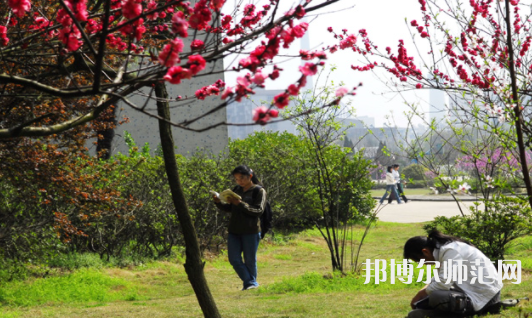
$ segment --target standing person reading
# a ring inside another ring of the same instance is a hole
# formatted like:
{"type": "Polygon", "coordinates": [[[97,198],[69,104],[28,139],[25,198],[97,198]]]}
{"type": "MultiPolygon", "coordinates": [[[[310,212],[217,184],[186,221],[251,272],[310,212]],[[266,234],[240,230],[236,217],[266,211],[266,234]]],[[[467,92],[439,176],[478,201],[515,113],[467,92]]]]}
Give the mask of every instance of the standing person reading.
{"type": "Polygon", "coordinates": [[[379,204],[383,204],[384,200],[388,197],[389,193],[390,192],[394,193],[396,200],[397,198],[398,204],[402,204],[401,199],[400,199],[398,194],[397,193],[397,188],[395,180],[392,173],[392,166],[388,166],[387,168],[386,179],[386,183],[387,185],[385,193],[382,197],[379,204]]]}
{"type": "Polygon", "coordinates": [[[483,254],[480,250],[459,238],[445,235],[436,230],[432,230],[427,237],[421,236],[409,238],[404,247],[404,258],[417,262],[432,263],[439,262],[438,276],[432,278],[430,283],[418,292],[411,301],[412,311],[408,313],[408,318],[443,317],[461,317],[479,315],[493,311],[497,312],[500,299],[500,292],[503,286],[497,279],[497,271],[490,259],[483,254]],[[470,280],[457,280],[451,272],[464,266],[470,280]],[[474,276],[477,280],[471,280],[474,276]]]}
{"type": "Polygon", "coordinates": [[[266,205],[266,191],[260,186],[260,182],[249,167],[242,165],[235,168],[231,173],[237,185],[233,190],[241,199],[234,197],[229,197],[224,205],[216,195],[212,196],[218,209],[231,213],[228,231],[228,255],[229,261],[237,274],[243,282],[243,290],[253,289],[258,287],[257,276],[257,250],[261,238],[260,217],[262,215],[266,205]],[[260,188],[253,197],[254,189],[258,187],[260,188]]]}

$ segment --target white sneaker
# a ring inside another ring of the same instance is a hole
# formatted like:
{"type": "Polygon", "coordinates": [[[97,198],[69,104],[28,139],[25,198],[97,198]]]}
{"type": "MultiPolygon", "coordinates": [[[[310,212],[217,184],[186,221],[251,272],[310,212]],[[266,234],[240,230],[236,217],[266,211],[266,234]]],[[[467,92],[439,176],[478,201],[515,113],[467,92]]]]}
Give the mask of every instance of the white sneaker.
{"type": "Polygon", "coordinates": [[[248,290],[255,289],[259,287],[259,285],[252,285],[250,286],[249,286],[245,288],[241,289],[244,290],[248,290]]]}

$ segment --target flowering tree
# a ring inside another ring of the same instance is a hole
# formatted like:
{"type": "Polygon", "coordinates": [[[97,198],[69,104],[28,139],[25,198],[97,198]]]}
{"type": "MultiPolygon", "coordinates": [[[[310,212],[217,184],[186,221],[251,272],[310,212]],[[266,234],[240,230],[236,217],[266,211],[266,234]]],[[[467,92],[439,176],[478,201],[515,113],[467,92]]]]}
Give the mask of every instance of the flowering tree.
{"type": "MultiPolygon", "coordinates": [[[[514,175],[516,171],[520,171],[520,167],[519,160],[510,152],[497,147],[492,152],[485,150],[478,152],[478,156],[466,155],[457,159],[457,164],[458,168],[480,175],[491,176],[498,174],[503,174],[509,176],[514,175]]],[[[526,156],[528,164],[532,159],[532,152],[527,151],[526,156]]]]}
{"type": "MultiPolygon", "coordinates": [[[[201,132],[226,123],[222,121],[202,127],[190,127],[202,117],[254,93],[254,87],[264,87],[266,79],[276,80],[284,71],[273,64],[273,58],[307,32],[308,23],[299,21],[309,12],[314,12],[342,0],[307,0],[296,3],[286,12],[281,12],[279,0],[270,0],[260,7],[250,4],[239,7],[229,14],[222,13],[225,0],[198,0],[192,3],[181,0],[59,0],[7,0],[7,5],[0,6],[0,81],[0,111],[2,115],[0,123],[0,163],[11,163],[14,170],[8,179],[32,185],[45,181],[40,174],[15,174],[22,168],[16,159],[24,160],[33,171],[50,157],[55,160],[53,167],[60,167],[75,158],[86,155],[85,140],[97,136],[100,156],[107,159],[112,130],[119,121],[115,116],[116,104],[120,102],[159,121],[165,163],[174,202],[186,244],[186,270],[204,314],[211,317],[220,316],[208,288],[203,272],[203,263],[182,190],[174,154],[170,126],[201,132]],[[193,119],[171,119],[169,109],[174,101],[167,96],[166,85],[177,85],[214,72],[209,65],[230,55],[240,58],[232,71],[242,72],[236,83],[225,84],[221,79],[197,90],[193,96],[176,98],[180,102],[220,95],[221,99],[218,107],[193,119]],[[128,97],[144,88],[148,91],[142,104],[134,104],[128,97]],[[152,112],[147,106],[150,99],[157,103],[157,112],[152,112]]],[[[296,96],[308,76],[315,75],[327,56],[325,51],[300,51],[300,58],[306,62],[299,68],[300,77],[268,105],[255,109],[253,121],[263,124],[278,116],[278,111],[288,104],[289,96],[296,96]]],[[[74,200],[84,199],[92,200],[92,193],[84,190],[89,186],[82,183],[77,187],[70,188],[74,200]]],[[[341,49],[356,49],[354,34],[339,36],[338,45],[341,49]]],[[[83,172],[66,169],[64,180],[70,181],[83,172]]],[[[80,227],[70,220],[59,215],[60,225],[80,227]]],[[[337,91],[337,102],[349,90],[337,91]]],[[[108,201],[112,198],[100,192],[101,200],[108,201]]],[[[334,52],[338,46],[332,46],[329,51],[334,52]]],[[[59,178],[48,171],[52,178],[59,178]]]]}
{"type": "Polygon", "coordinates": [[[501,146],[515,153],[520,165],[529,200],[532,205],[532,187],[528,170],[526,148],[530,148],[532,141],[532,125],[529,119],[532,113],[530,94],[532,72],[529,68],[532,54],[529,49],[532,38],[529,33],[531,22],[521,10],[530,6],[521,5],[518,0],[495,1],[491,0],[471,0],[465,3],[458,1],[447,1],[419,0],[421,19],[409,19],[409,25],[412,29],[411,35],[418,49],[425,51],[424,43],[430,52],[417,58],[410,54],[404,41],[400,39],[396,51],[389,47],[382,51],[362,33],[364,47],[360,48],[368,62],[364,65],[351,67],[364,72],[382,66],[392,77],[391,85],[396,90],[431,88],[446,91],[452,100],[455,115],[460,116],[459,124],[463,127],[475,120],[481,123],[480,128],[497,137],[501,146]]]}

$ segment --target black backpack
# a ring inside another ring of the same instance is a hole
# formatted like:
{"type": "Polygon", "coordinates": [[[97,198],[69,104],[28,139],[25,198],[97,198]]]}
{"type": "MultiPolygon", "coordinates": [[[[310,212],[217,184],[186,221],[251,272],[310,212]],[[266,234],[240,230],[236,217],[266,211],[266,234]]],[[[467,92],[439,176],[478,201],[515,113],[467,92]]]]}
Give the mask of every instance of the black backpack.
{"type": "MultiPolygon", "coordinates": [[[[261,239],[263,239],[267,233],[269,231],[272,229],[273,225],[272,226],[273,214],[269,201],[266,201],[266,204],[263,213],[260,217],[261,237],[261,239]]],[[[258,186],[254,188],[252,196],[253,200],[254,201],[258,193],[262,187],[260,185],[256,185],[258,186]]]]}

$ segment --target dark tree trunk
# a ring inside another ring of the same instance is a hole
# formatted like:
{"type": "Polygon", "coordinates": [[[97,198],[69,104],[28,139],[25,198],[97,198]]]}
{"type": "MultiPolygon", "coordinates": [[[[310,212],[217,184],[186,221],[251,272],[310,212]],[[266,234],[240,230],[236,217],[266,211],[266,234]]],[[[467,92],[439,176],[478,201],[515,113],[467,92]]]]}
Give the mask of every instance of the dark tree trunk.
{"type": "Polygon", "coordinates": [[[517,137],[517,144],[519,151],[521,168],[530,206],[532,207],[532,185],[529,173],[526,157],[526,150],[523,135],[522,124],[523,126],[523,118],[518,97],[517,80],[514,67],[515,63],[514,58],[514,52],[512,42],[512,25],[510,19],[511,14],[510,11],[510,5],[509,0],[505,0],[506,13],[507,41],[509,57],[509,63],[513,101],[515,105],[514,111],[516,119],[515,125],[517,137]]]}
{"type": "MultiPolygon", "coordinates": [[[[186,260],[184,267],[202,310],[205,317],[221,317],[207,283],[204,273],[204,263],[201,258],[201,253],[196,234],[188,208],[180,181],[174,150],[174,144],[170,124],[163,120],[159,120],[159,126],[161,142],[164,158],[165,166],[172,197],[185,242],[186,254],[186,260]]],[[[171,121],[170,117],[169,104],[167,100],[168,94],[164,83],[157,83],[155,89],[156,95],[158,99],[157,104],[158,115],[162,118],[171,121]]]]}
{"type": "Polygon", "coordinates": [[[111,152],[112,142],[115,135],[115,128],[117,123],[116,118],[116,107],[113,107],[110,115],[106,118],[101,120],[108,128],[97,132],[98,136],[97,145],[97,150],[98,158],[106,160],[111,157],[111,152]]]}

